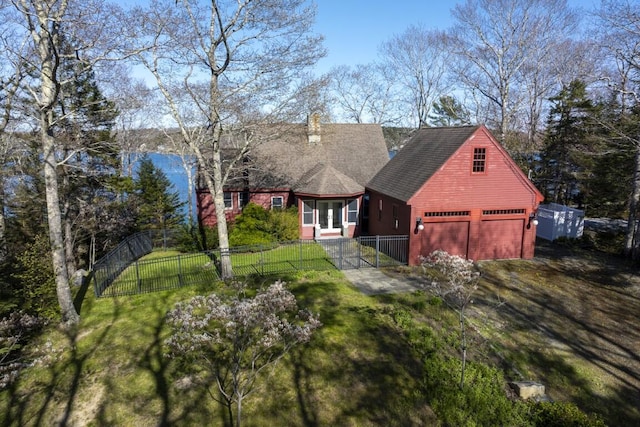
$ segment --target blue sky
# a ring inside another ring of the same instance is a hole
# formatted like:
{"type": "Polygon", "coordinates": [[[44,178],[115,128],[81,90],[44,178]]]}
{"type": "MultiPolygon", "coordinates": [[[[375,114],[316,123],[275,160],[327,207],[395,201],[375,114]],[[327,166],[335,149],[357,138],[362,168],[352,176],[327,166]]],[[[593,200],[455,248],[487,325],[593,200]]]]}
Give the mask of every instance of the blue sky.
{"type": "Polygon", "coordinates": [[[423,25],[427,28],[445,29],[451,24],[450,10],[459,2],[452,0],[429,1],[425,0],[317,0],[317,13],[315,31],[325,36],[325,45],[329,54],[318,63],[318,71],[324,72],[336,65],[353,65],[373,62],[377,57],[378,48],[382,42],[389,40],[393,35],[402,33],[411,25],[423,25]]]}

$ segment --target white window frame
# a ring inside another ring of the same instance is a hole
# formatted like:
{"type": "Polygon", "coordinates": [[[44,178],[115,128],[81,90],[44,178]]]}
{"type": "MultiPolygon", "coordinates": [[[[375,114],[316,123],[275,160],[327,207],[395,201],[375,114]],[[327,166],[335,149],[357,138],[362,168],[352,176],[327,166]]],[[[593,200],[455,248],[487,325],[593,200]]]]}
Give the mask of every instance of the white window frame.
{"type": "Polygon", "coordinates": [[[303,226],[314,226],[315,224],[314,219],[315,221],[315,201],[313,200],[303,200],[302,203],[303,203],[302,218],[303,226]],[[311,216],[311,220],[312,221],[308,222],[305,220],[305,216],[308,214],[312,215],[311,216]],[[306,208],[309,207],[311,211],[306,211],[305,208],[306,208]]]}
{"type": "Polygon", "coordinates": [[[284,209],[284,197],[282,196],[272,196],[271,199],[271,208],[272,210],[279,209],[281,210],[284,209]],[[280,199],[280,205],[278,206],[275,205],[273,201],[277,199],[280,199]]]}
{"type": "Polygon", "coordinates": [[[346,202],[346,208],[347,222],[350,224],[356,224],[358,220],[358,199],[348,199],[346,202]],[[354,213],[355,217],[354,221],[350,221],[350,214],[354,213]],[[351,203],[355,201],[355,209],[351,210],[351,203]]]}

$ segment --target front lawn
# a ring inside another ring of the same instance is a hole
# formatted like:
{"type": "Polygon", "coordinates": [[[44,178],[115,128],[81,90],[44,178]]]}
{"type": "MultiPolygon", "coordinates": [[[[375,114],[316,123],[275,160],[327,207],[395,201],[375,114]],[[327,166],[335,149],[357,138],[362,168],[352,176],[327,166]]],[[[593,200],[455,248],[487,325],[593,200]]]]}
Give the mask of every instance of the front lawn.
{"type": "MultiPolygon", "coordinates": [[[[39,364],[27,370],[15,386],[0,393],[0,415],[3,425],[186,425],[223,425],[224,412],[210,397],[207,390],[189,388],[175,363],[163,356],[167,334],[164,317],[177,301],[202,293],[220,290],[221,284],[214,283],[128,297],[98,299],[88,294],[82,308],[82,320],[77,332],[67,333],[53,329],[42,340],[39,346],[48,346],[47,355],[39,364]]],[[[257,392],[245,401],[244,418],[246,426],[283,425],[381,425],[398,426],[431,424],[433,415],[420,392],[421,362],[416,358],[386,309],[387,305],[356,290],[336,271],[302,273],[288,278],[301,305],[319,313],[323,326],[308,345],[297,348],[257,385],[257,392]]]]}
{"type": "MultiPolygon", "coordinates": [[[[295,349],[258,382],[256,392],[244,402],[244,426],[284,425],[313,426],[535,425],[536,406],[509,402],[505,392],[505,380],[541,380],[554,400],[576,403],[583,411],[600,413],[610,425],[639,425],[640,365],[637,354],[640,304],[640,283],[634,270],[594,253],[540,253],[535,260],[483,262],[481,288],[474,304],[466,387],[462,392],[457,388],[459,373],[457,318],[440,300],[422,292],[368,296],[357,290],[336,270],[285,273],[279,276],[289,283],[301,306],[318,313],[323,324],[308,344],[295,349]]],[[[0,392],[0,421],[4,425],[224,425],[225,411],[211,399],[208,390],[192,386],[176,362],[164,357],[168,332],[164,317],[176,302],[201,294],[230,291],[214,280],[166,291],[131,296],[98,299],[88,294],[83,302],[79,329],[69,333],[53,328],[42,336],[34,353],[39,359],[13,386],[0,392]]],[[[275,278],[253,276],[252,286],[269,285],[275,278]]],[[[576,413],[572,406],[559,406],[565,415],[576,413]]],[[[583,419],[582,426],[597,425],[597,421],[583,419]]],[[[171,275],[170,269],[154,273],[161,277],[171,275]]],[[[395,274],[410,274],[406,267],[395,274]]]]}

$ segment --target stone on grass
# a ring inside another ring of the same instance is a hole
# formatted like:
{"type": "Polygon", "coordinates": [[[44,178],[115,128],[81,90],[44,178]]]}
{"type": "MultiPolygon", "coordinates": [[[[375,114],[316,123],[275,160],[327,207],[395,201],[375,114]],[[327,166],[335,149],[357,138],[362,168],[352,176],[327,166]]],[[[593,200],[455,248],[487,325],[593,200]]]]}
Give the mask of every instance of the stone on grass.
{"type": "Polygon", "coordinates": [[[545,392],[545,386],[540,383],[532,381],[518,381],[510,383],[510,385],[521,399],[525,400],[529,399],[540,400],[544,400],[545,392]]]}

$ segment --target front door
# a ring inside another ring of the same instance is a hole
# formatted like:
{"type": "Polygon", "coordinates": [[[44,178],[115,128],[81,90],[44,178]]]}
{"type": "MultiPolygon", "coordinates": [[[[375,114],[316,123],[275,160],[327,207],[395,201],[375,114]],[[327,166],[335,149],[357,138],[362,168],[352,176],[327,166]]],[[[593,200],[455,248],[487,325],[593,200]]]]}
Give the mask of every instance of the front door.
{"type": "Polygon", "coordinates": [[[343,202],[339,201],[317,201],[320,229],[327,231],[337,231],[341,230],[342,224],[343,202]]]}

